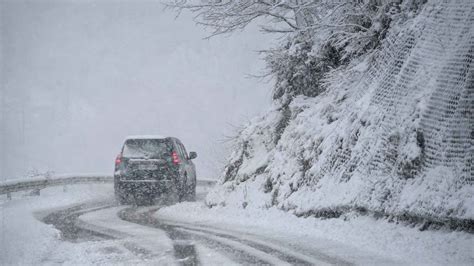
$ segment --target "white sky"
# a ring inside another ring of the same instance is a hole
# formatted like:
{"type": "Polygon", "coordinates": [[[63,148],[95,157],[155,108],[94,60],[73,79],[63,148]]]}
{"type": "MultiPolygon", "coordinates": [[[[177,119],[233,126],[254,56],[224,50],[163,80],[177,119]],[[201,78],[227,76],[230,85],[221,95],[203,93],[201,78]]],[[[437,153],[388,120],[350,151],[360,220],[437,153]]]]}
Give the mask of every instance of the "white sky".
{"type": "Polygon", "coordinates": [[[229,36],[219,36],[209,40],[202,40],[209,33],[195,25],[188,13],[175,20],[175,12],[163,10],[163,6],[157,1],[10,1],[0,0],[2,85],[1,90],[1,143],[0,178],[4,179],[21,177],[29,170],[52,170],[58,173],[83,172],[112,172],[114,160],[126,135],[137,134],[175,135],[181,139],[189,150],[196,150],[199,155],[197,161],[198,177],[215,178],[226,153],[220,140],[232,133],[232,125],[239,125],[264,110],[270,103],[270,84],[246,76],[263,72],[264,63],[260,60],[256,51],[271,46],[270,36],[261,34],[254,28],[229,36]]]}

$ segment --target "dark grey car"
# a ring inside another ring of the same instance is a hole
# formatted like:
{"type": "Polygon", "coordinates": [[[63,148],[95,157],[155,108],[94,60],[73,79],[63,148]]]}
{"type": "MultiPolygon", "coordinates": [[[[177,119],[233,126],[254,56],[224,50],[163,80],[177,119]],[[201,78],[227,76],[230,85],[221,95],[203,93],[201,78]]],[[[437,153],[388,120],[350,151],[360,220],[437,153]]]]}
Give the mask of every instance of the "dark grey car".
{"type": "Polygon", "coordinates": [[[198,156],[195,152],[187,153],[185,147],[178,138],[171,137],[145,136],[127,137],[120,153],[117,157],[115,163],[114,181],[115,195],[119,203],[124,204],[133,202],[136,203],[153,202],[157,199],[165,197],[175,198],[180,201],[187,200],[195,200],[196,190],[196,173],[195,166],[192,160],[198,156]]]}

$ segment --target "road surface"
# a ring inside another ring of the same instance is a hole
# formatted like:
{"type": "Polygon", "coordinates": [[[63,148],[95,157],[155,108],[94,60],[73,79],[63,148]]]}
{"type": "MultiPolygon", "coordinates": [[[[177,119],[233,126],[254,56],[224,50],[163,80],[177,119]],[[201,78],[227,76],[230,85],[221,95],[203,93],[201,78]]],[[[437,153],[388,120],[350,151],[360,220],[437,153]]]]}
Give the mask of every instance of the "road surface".
{"type": "MultiPolygon", "coordinates": [[[[185,221],[168,220],[159,218],[154,214],[161,208],[166,207],[166,204],[147,206],[118,205],[112,198],[106,200],[102,199],[50,211],[44,211],[41,220],[45,223],[50,224],[61,231],[61,240],[74,243],[93,241],[115,240],[117,250],[124,248],[143,262],[177,265],[215,265],[219,264],[234,265],[352,265],[352,262],[337,256],[329,255],[317,248],[302,244],[292,240],[285,241],[280,238],[241,231],[231,228],[225,228],[202,224],[195,224],[185,221]]],[[[201,189],[197,196],[197,201],[203,201],[206,194],[206,189],[201,189]]],[[[369,261],[378,261],[373,257],[369,257],[369,261]]],[[[386,264],[390,260],[378,260],[386,264]]],[[[113,251],[114,247],[107,248],[113,251]]]]}

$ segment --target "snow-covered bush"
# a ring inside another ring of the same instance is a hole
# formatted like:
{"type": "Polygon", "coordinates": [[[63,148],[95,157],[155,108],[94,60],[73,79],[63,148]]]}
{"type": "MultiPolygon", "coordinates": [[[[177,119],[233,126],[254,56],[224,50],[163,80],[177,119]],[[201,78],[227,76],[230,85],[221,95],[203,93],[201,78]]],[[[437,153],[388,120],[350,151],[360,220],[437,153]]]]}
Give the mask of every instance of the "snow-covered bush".
{"type": "Polygon", "coordinates": [[[196,13],[196,23],[210,28],[214,31],[212,35],[230,33],[238,29],[242,29],[254,21],[259,20],[262,31],[270,33],[285,34],[283,42],[279,47],[267,50],[266,55],[269,71],[276,79],[273,99],[284,99],[282,104],[287,105],[296,95],[303,95],[313,97],[319,95],[324,89],[321,83],[323,76],[329,71],[349,62],[353,58],[370,52],[379,46],[385,35],[393,19],[398,20],[400,11],[408,9],[412,12],[416,12],[424,1],[403,1],[376,0],[332,1],[299,1],[291,0],[269,1],[208,1],[176,0],[167,2],[167,6],[181,11],[186,9],[196,13]]]}
{"type": "Polygon", "coordinates": [[[311,97],[319,95],[323,90],[321,81],[325,73],[340,65],[340,56],[338,51],[328,43],[322,48],[316,47],[312,35],[307,33],[299,33],[289,39],[287,44],[280,48],[269,51],[266,54],[267,65],[271,74],[275,77],[276,81],[273,97],[275,100],[283,98],[288,101],[299,95],[303,95],[311,97]]]}

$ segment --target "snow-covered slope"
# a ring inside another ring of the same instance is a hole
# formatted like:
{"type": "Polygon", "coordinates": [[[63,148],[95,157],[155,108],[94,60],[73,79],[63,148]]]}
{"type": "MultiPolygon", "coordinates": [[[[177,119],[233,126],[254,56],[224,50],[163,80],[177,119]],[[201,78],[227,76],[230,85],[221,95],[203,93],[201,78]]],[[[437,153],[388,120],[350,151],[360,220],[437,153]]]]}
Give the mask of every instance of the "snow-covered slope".
{"type": "Polygon", "coordinates": [[[235,148],[221,179],[221,183],[207,198],[207,205],[224,205],[264,207],[275,206],[299,215],[333,216],[349,210],[367,211],[398,216],[428,218],[432,220],[474,220],[474,177],[473,173],[474,103],[473,71],[472,67],[474,40],[474,1],[429,1],[418,14],[406,14],[406,21],[390,28],[382,45],[376,51],[352,60],[349,64],[329,72],[325,79],[326,92],[314,98],[299,96],[291,102],[288,114],[278,103],[262,117],[255,118],[239,134],[235,148]],[[279,137],[282,119],[285,115],[290,118],[279,137]]]}

